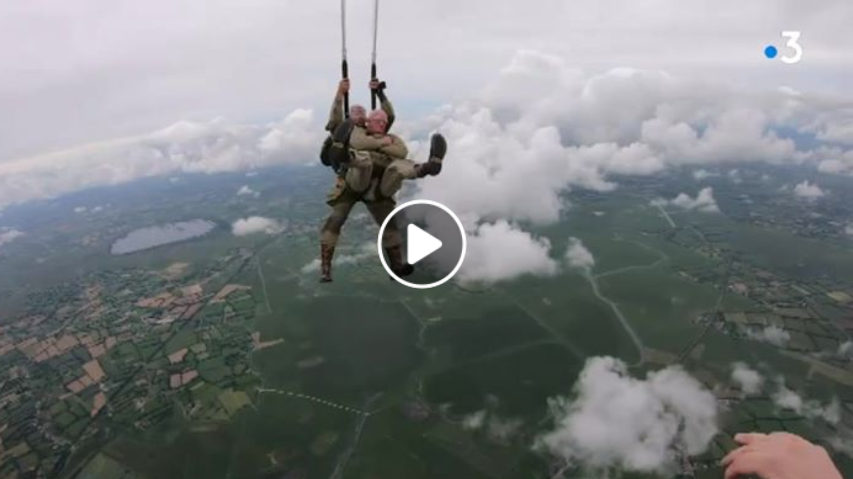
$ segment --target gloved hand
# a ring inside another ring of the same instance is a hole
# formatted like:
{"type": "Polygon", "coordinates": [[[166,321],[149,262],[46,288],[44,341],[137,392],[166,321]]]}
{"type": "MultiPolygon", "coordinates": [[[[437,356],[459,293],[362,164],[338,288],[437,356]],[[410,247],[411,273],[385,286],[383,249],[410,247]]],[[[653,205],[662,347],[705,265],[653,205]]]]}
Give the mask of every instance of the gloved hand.
{"type": "Polygon", "coordinates": [[[369,87],[371,91],[376,91],[377,93],[382,92],[386,87],[386,83],[383,81],[378,80],[380,79],[372,79],[369,84],[369,87]]]}

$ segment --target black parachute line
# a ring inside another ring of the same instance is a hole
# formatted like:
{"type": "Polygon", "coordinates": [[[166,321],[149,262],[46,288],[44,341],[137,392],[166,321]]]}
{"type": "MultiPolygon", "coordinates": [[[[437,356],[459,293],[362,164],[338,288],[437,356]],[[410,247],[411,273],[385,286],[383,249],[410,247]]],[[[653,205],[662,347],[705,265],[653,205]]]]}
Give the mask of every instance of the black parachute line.
{"type": "MultiPolygon", "coordinates": [[[[348,79],[348,65],[347,58],[346,35],[346,0],[341,0],[341,29],[342,51],[342,61],[341,65],[342,75],[342,79],[348,79]]],[[[348,92],[344,94],[344,114],[345,118],[349,118],[349,94],[348,92]]]]}
{"type": "MultiPolygon", "coordinates": [[[[371,65],[371,80],[377,80],[377,50],[378,28],[379,0],[374,0],[373,32],[372,60],[371,65]]],[[[377,94],[375,90],[371,90],[371,109],[375,110],[377,106],[377,94]]]]}
{"type": "MultiPolygon", "coordinates": [[[[374,0],[373,17],[373,28],[371,66],[371,80],[378,80],[377,65],[378,25],[379,9],[379,0],[374,0]]],[[[342,60],[341,64],[342,78],[346,79],[350,78],[348,74],[346,22],[346,0],[341,0],[341,37],[342,43],[341,52],[342,60]]],[[[381,96],[379,91],[385,88],[385,82],[382,82],[377,89],[371,90],[371,107],[374,111],[377,107],[377,98],[381,96]]],[[[344,111],[345,118],[349,118],[349,95],[347,92],[344,96],[344,111]]]]}

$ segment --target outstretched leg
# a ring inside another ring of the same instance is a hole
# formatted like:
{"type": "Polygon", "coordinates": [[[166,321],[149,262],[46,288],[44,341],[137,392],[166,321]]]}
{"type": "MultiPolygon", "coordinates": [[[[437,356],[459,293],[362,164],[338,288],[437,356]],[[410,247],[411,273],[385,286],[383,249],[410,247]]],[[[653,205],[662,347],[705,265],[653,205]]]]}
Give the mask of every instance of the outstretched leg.
{"type": "Polygon", "coordinates": [[[393,161],[386,167],[381,179],[380,186],[380,193],[383,197],[392,198],[400,189],[404,180],[417,178],[416,169],[416,165],[413,161],[406,159],[393,161]]]}
{"type": "Polygon", "coordinates": [[[428,162],[417,164],[411,160],[405,159],[392,161],[385,170],[382,176],[380,187],[380,194],[386,198],[390,198],[399,191],[404,180],[411,179],[422,178],[429,175],[436,176],[441,172],[442,162],[447,150],[447,143],[443,136],[439,134],[434,134],[431,139],[431,146],[428,162]]]}
{"type": "Polygon", "coordinates": [[[348,195],[345,194],[330,203],[332,211],[322,226],[320,238],[321,248],[321,275],[320,282],[332,282],[331,269],[331,265],[334,253],[339,237],[341,230],[348,217],[355,203],[348,195]]]}

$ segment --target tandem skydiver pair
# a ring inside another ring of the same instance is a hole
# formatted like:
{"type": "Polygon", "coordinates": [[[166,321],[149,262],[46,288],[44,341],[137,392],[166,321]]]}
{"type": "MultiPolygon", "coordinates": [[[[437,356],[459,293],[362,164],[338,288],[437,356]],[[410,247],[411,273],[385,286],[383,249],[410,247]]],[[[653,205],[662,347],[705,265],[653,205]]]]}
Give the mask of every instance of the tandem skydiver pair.
{"type": "MultiPolygon", "coordinates": [[[[373,79],[370,84],[371,90],[381,101],[381,108],[366,115],[364,107],[355,104],[346,113],[344,106],[350,80],[344,79],[339,84],[326,128],[331,134],[324,144],[321,153],[321,162],[334,170],[337,176],[335,184],[326,201],[332,209],[321,230],[321,282],[332,282],[331,270],[332,260],[341,230],[355,204],[362,201],[376,222],[380,226],[396,206],[395,196],[405,179],[417,179],[440,174],[447,147],[445,139],[439,134],[432,135],[428,162],[416,163],[408,158],[408,149],[402,138],[388,132],[395,118],[394,109],[384,92],[383,83],[373,79]]],[[[402,277],[412,274],[415,268],[403,261],[402,236],[393,220],[384,230],[382,243],[390,267],[395,274],[402,277]]]]}
{"type": "MultiPolygon", "coordinates": [[[[372,110],[368,116],[362,105],[349,106],[349,82],[346,42],[346,0],[341,0],[342,75],[325,129],[331,134],[324,143],[320,154],[323,164],[332,168],[336,174],[335,184],[326,202],[333,209],[321,228],[321,282],[332,282],[332,260],[341,230],[355,204],[363,201],[371,215],[380,227],[396,205],[394,196],[402,186],[403,180],[436,176],[441,172],[443,159],[447,150],[447,143],[440,134],[432,135],[428,162],[418,164],[407,158],[408,150],[402,139],[388,132],[395,121],[395,112],[385,93],[385,83],[377,80],[377,64],[378,0],[374,0],[373,43],[370,85],[372,110]],[[376,108],[377,99],[380,99],[381,109],[376,108]]],[[[402,237],[396,223],[392,221],[384,229],[382,243],[391,270],[399,277],[411,275],[415,268],[403,260],[402,237]]]]}

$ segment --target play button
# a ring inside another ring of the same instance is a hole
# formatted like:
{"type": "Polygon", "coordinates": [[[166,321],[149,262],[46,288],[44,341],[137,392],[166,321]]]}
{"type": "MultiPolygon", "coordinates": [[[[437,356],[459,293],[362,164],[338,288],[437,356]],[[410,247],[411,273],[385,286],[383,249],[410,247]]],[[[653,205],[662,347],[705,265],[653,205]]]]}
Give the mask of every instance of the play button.
{"type": "Polygon", "coordinates": [[[451,279],[463,264],[466,248],[466,237],[464,229],[459,219],[450,209],[439,203],[427,200],[414,200],[396,207],[381,225],[377,245],[381,263],[391,277],[402,284],[416,289],[426,289],[441,285],[451,279]],[[396,228],[400,233],[407,263],[414,266],[414,273],[403,277],[395,273],[384,253],[383,238],[388,228],[396,228]]]}
{"type": "Polygon", "coordinates": [[[407,262],[413,265],[437,250],[442,247],[442,242],[437,238],[433,236],[414,224],[409,224],[407,228],[407,262]]]}

